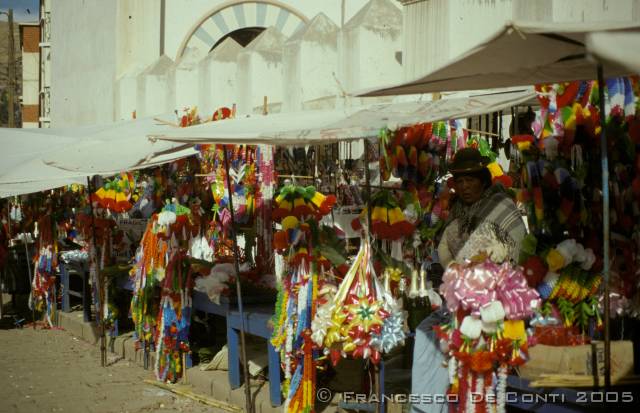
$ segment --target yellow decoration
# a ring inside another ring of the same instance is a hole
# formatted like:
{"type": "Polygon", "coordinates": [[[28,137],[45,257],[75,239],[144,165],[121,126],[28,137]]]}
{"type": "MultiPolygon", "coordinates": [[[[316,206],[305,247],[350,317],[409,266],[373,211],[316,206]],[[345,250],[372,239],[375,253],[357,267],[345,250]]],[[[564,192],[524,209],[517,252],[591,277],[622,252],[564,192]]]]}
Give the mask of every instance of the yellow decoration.
{"type": "Polygon", "coordinates": [[[372,222],[373,221],[382,221],[386,222],[386,212],[387,212],[386,208],[375,206],[373,209],[371,217],[372,222]]]}
{"type": "Polygon", "coordinates": [[[297,228],[299,224],[299,220],[294,216],[286,216],[282,221],[282,229],[284,230],[293,229],[297,228]]]}
{"type": "Polygon", "coordinates": [[[546,258],[547,263],[551,272],[555,272],[560,269],[564,267],[565,263],[564,258],[556,249],[551,249],[548,254],[546,258]]]}
{"type": "Polygon", "coordinates": [[[295,198],[293,204],[294,208],[301,206],[305,206],[306,204],[305,199],[301,197],[299,198],[295,198]]]}
{"type": "Polygon", "coordinates": [[[523,320],[505,320],[503,328],[503,334],[504,338],[515,340],[526,340],[526,336],[525,325],[523,320]]]}
{"type": "Polygon", "coordinates": [[[311,202],[318,207],[320,207],[323,203],[326,197],[325,195],[318,191],[315,191],[315,192],[312,198],[311,197],[311,202]]]}
{"type": "Polygon", "coordinates": [[[490,171],[492,178],[495,178],[503,175],[504,174],[502,169],[500,165],[496,162],[493,162],[488,165],[487,164],[487,169],[490,171]]]}
{"type": "Polygon", "coordinates": [[[283,199],[282,201],[278,202],[278,204],[279,208],[280,208],[291,211],[292,210],[292,206],[290,202],[286,200],[283,199]]]}
{"type": "Polygon", "coordinates": [[[346,308],[347,312],[353,317],[348,327],[348,331],[355,327],[361,327],[365,333],[369,333],[374,326],[383,324],[383,321],[379,314],[381,307],[381,302],[377,301],[372,301],[367,297],[361,297],[357,303],[349,305],[346,308]]]}

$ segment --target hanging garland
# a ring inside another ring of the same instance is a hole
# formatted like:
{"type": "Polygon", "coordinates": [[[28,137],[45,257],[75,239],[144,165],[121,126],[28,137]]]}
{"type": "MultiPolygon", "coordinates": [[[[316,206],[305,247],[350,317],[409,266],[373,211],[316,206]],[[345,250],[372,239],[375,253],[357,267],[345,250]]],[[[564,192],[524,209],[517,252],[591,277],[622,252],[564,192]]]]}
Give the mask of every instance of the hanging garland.
{"type": "Polygon", "coordinates": [[[190,209],[176,203],[168,203],[160,213],[154,215],[149,222],[136,255],[135,264],[131,271],[134,287],[130,313],[135,326],[136,347],[144,349],[146,353],[156,351],[156,375],[159,380],[175,382],[182,376],[182,354],[189,351],[188,340],[193,282],[191,273],[183,269],[189,263],[185,260],[187,247],[191,238],[197,231],[192,222],[190,209]],[[159,300],[155,293],[158,286],[162,288],[159,300]]]}
{"type": "Polygon", "coordinates": [[[529,343],[524,320],[532,316],[540,304],[539,294],[529,287],[521,268],[512,266],[508,263],[498,265],[488,260],[460,264],[454,263],[446,269],[440,291],[445,298],[447,307],[454,316],[450,323],[435,327],[436,334],[441,342],[441,346],[449,357],[448,363],[450,384],[449,393],[457,396],[458,403],[450,405],[452,411],[459,412],[505,412],[506,375],[510,366],[517,366],[526,362],[529,343]],[[482,403],[475,403],[474,394],[481,394],[482,403]]]}
{"type": "Polygon", "coordinates": [[[193,281],[189,263],[184,252],[174,250],[167,265],[166,274],[160,285],[162,289],[157,323],[158,327],[155,332],[154,342],[157,343],[155,373],[159,381],[175,382],[183,375],[183,354],[190,352],[189,341],[189,331],[191,316],[193,281]]]}
{"type": "Polygon", "coordinates": [[[50,213],[41,217],[38,221],[36,227],[39,231],[37,245],[38,252],[33,260],[34,266],[34,273],[32,281],[32,289],[29,301],[30,307],[43,314],[46,326],[53,327],[52,318],[56,310],[57,303],[55,301],[56,291],[55,282],[58,269],[58,249],[57,238],[54,233],[54,228],[50,213]]]}
{"type": "Polygon", "coordinates": [[[91,201],[98,204],[102,208],[107,209],[113,212],[120,213],[128,211],[133,207],[132,201],[135,203],[138,197],[135,193],[136,185],[136,180],[133,174],[129,172],[123,173],[108,181],[91,196],[91,201]]]}
{"type": "Polygon", "coordinates": [[[319,302],[324,302],[325,298],[320,298],[319,291],[324,289],[325,282],[321,277],[322,272],[329,269],[337,253],[321,243],[322,232],[318,227],[317,221],[324,215],[329,213],[335,202],[335,197],[331,195],[326,196],[312,187],[300,187],[293,185],[285,185],[275,199],[274,209],[272,216],[274,220],[281,221],[282,229],[274,234],[274,248],[285,256],[286,272],[281,283],[273,319],[274,327],[271,342],[280,353],[285,377],[283,388],[286,400],[284,406],[285,412],[314,412],[316,371],[320,364],[319,355],[311,338],[312,325],[319,302]],[[324,256],[330,254],[331,260],[324,256]]]}

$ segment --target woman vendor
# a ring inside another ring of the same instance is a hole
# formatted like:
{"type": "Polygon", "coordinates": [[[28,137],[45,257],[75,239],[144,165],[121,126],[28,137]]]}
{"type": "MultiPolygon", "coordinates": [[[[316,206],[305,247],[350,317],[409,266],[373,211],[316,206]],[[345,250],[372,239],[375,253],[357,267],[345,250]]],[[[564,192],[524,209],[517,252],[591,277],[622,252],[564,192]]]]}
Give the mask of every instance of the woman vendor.
{"type": "MultiPolygon", "coordinates": [[[[455,196],[450,212],[438,249],[439,260],[444,269],[452,261],[460,262],[484,252],[494,261],[501,262],[506,260],[517,261],[522,241],[527,231],[521,215],[514,202],[500,184],[492,185],[491,173],[486,167],[489,163],[489,158],[482,157],[478,149],[467,148],[459,150],[455,155],[449,169],[453,177],[455,196]]],[[[443,365],[445,360],[432,327],[447,321],[448,316],[442,309],[433,313],[418,326],[416,333],[412,374],[412,394],[430,395],[435,402],[412,404],[412,412],[446,412],[448,408],[447,403],[435,396],[446,394],[449,383],[447,368],[443,365]]]]}

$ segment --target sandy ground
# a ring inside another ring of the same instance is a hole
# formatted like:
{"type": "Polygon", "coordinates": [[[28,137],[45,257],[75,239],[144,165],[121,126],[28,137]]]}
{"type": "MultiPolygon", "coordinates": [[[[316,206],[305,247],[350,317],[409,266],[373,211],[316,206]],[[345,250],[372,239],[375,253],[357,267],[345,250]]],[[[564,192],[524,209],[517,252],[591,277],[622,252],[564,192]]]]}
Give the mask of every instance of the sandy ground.
{"type": "MultiPolygon", "coordinates": [[[[152,378],[152,372],[143,370],[125,360],[115,361],[115,355],[109,355],[112,364],[105,368],[100,367],[99,349],[62,331],[50,330],[16,329],[0,329],[0,348],[3,353],[0,359],[0,412],[40,413],[47,412],[80,412],[107,413],[168,412],[216,413],[225,412],[141,382],[146,378],[152,378]]],[[[5,316],[3,327],[9,327],[10,321],[5,316]]]]}

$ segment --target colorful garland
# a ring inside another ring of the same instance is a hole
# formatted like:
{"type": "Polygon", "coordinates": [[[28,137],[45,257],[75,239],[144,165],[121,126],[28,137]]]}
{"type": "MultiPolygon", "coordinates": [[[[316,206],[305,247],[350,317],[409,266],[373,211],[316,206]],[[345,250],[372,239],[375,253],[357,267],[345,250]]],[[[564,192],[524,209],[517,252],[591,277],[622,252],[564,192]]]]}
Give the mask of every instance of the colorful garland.
{"type": "MultiPolygon", "coordinates": [[[[399,203],[391,191],[387,190],[381,190],[373,195],[370,204],[372,209],[371,216],[371,233],[375,238],[383,240],[396,240],[411,236],[415,230],[415,226],[409,222],[399,203]]],[[[361,230],[367,219],[368,208],[365,208],[361,213],[358,218],[354,219],[352,223],[353,230],[361,230]]]]}
{"type": "Polygon", "coordinates": [[[325,196],[313,187],[300,187],[293,185],[287,185],[281,189],[275,200],[275,208],[272,214],[274,220],[281,221],[282,229],[274,234],[274,248],[285,257],[286,273],[279,290],[273,322],[274,326],[271,342],[281,356],[285,378],[283,389],[286,398],[284,406],[285,412],[314,412],[316,371],[322,361],[312,341],[312,322],[316,315],[317,305],[327,300],[319,298],[318,290],[326,284],[320,277],[322,271],[330,269],[329,260],[323,256],[323,247],[321,240],[322,231],[318,229],[317,220],[329,213],[335,201],[335,196],[331,195],[325,196]]]}
{"type": "Polygon", "coordinates": [[[98,204],[102,208],[107,209],[113,212],[120,213],[128,211],[133,207],[132,200],[135,202],[138,197],[134,193],[136,186],[136,181],[133,174],[123,172],[112,180],[108,181],[91,196],[91,201],[98,204]]]}
{"type": "Polygon", "coordinates": [[[136,255],[136,262],[130,273],[134,283],[134,288],[130,313],[135,326],[134,335],[137,348],[143,348],[146,353],[156,351],[156,375],[159,380],[175,382],[182,376],[182,354],[189,351],[188,336],[190,317],[192,283],[190,271],[184,278],[183,273],[188,242],[197,230],[191,220],[192,215],[189,209],[176,203],[166,205],[162,212],[154,215],[149,222],[136,255]],[[155,290],[158,286],[162,287],[160,302],[157,301],[155,290]]]}
{"type": "Polygon", "coordinates": [[[39,231],[37,243],[38,252],[33,260],[34,266],[34,271],[31,288],[31,295],[29,301],[29,306],[44,315],[45,323],[49,328],[53,327],[52,317],[55,313],[57,305],[55,298],[56,296],[56,288],[55,284],[58,267],[58,251],[57,238],[55,235],[51,215],[47,214],[39,219],[36,227],[39,231]]]}
{"type": "Polygon", "coordinates": [[[436,327],[435,331],[441,342],[441,347],[449,356],[450,393],[457,395],[458,403],[451,405],[451,410],[457,412],[473,412],[506,411],[504,398],[508,366],[522,365],[526,360],[529,341],[523,320],[531,316],[541,303],[536,291],[528,287],[522,269],[506,263],[498,265],[488,260],[450,265],[443,276],[443,283],[440,289],[453,316],[450,323],[436,327]],[[482,395],[483,403],[475,403],[474,393],[482,395]]]}

